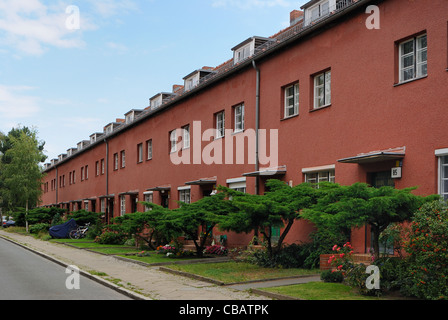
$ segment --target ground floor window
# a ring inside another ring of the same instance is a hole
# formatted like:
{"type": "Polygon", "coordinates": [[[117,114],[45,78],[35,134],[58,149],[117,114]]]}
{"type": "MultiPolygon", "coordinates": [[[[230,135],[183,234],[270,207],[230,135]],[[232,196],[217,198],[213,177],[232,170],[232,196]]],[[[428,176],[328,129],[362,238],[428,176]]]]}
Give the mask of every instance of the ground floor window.
{"type": "Polygon", "coordinates": [[[124,216],[126,213],[126,200],[124,195],[120,196],[120,212],[121,216],[124,216]]]}
{"type": "MultiPolygon", "coordinates": [[[[153,203],[153,193],[146,193],[148,194],[144,194],[144,201],[149,203],[153,203]]],[[[152,208],[148,206],[145,206],[145,211],[149,211],[153,209],[152,208]]]]}
{"type": "Polygon", "coordinates": [[[190,189],[185,189],[183,190],[179,190],[179,201],[187,204],[191,202],[191,198],[190,189]]]}
{"type": "Polygon", "coordinates": [[[305,173],[305,182],[315,184],[322,182],[335,182],[335,170],[325,170],[327,171],[309,172],[305,173]]]}
{"type": "Polygon", "coordinates": [[[441,155],[438,157],[439,161],[439,174],[438,172],[439,194],[446,200],[448,200],[448,154],[443,154],[445,155],[441,155]]]}

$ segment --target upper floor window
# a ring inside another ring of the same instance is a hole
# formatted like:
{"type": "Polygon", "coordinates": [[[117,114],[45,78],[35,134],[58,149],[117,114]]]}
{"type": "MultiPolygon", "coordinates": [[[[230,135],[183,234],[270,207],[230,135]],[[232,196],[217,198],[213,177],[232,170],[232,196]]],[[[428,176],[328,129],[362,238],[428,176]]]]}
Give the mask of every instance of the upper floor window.
{"type": "Polygon", "coordinates": [[[329,1],[324,1],[326,2],[323,2],[310,9],[311,13],[311,21],[313,21],[318,19],[329,14],[330,13],[329,6],[329,1]]]}
{"type": "Polygon", "coordinates": [[[185,149],[190,147],[190,127],[189,125],[182,127],[183,131],[183,148],[185,149]]]}
{"type": "Polygon", "coordinates": [[[330,70],[317,75],[314,78],[314,109],[330,105],[331,103],[331,72],[330,70]]]}
{"type": "Polygon", "coordinates": [[[115,153],[114,156],[114,170],[118,170],[119,164],[119,158],[118,153],[115,153]]]}
{"type": "Polygon", "coordinates": [[[121,158],[121,168],[125,168],[126,163],[125,160],[125,152],[123,149],[123,152],[122,150],[120,154],[121,158]]]}
{"type": "Polygon", "coordinates": [[[225,112],[223,111],[221,112],[220,112],[215,115],[216,119],[215,118],[216,124],[215,122],[216,130],[216,138],[219,138],[224,137],[225,133],[225,112]]]}
{"type": "Polygon", "coordinates": [[[147,160],[148,160],[152,159],[153,153],[153,146],[152,139],[147,141],[147,160]]]}
{"type": "Polygon", "coordinates": [[[177,151],[177,134],[176,130],[174,130],[170,132],[170,152],[172,153],[177,151]]]}
{"type": "Polygon", "coordinates": [[[244,130],[244,104],[242,104],[235,107],[234,108],[234,114],[235,120],[234,118],[235,123],[234,132],[239,132],[244,130]]]}
{"type": "Polygon", "coordinates": [[[296,115],[299,113],[299,84],[297,83],[293,85],[286,88],[284,93],[285,97],[284,116],[285,118],[296,115]]]}
{"type": "Polygon", "coordinates": [[[403,82],[426,76],[427,74],[427,36],[426,34],[401,42],[399,45],[399,78],[400,82],[403,82]]]}
{"type": "Polygon", "coordinates": [[[143,161],[143,144],[141,143],[137,145],[137,159],[138,163],[144,162],[143,161]]]}

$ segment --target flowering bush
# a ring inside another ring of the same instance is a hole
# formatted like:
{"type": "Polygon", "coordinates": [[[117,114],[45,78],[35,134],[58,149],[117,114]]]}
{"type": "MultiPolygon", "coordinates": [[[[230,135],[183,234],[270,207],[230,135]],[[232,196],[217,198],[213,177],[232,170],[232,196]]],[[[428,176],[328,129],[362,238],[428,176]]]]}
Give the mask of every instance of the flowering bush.
{"type": "Polygon", "coordinates": [[[220,245],[213,245],[211,246],[207,246],[205,250],[204,251],[205,254],[209,254],[218,255],[222,256],[227,255],[228,251],[229,250],[225,247],[220,245]]]}
{"type": "Polygon", "coordinates": [[[407,294],[423,299],[448,299],[448,209],[446,203],[439,201],[434,201],[423,205],[415,214],[411,226],[411,231],[409,234],[409,239],[405,245],[406,252],[408,253],[407,262],[408,267],[407,274],[402,291],[407,294]]]}
{"type": "Polygon", "coordinates": [[[354,263],[353,255],[354,249],[351,244],[348,242],[341,247],[335,244],[332,249],[334,253],[329,259],[328,263],[332,265],[335,268],[330,272],[337,273],[341,273],[343,276],[336,275],[330,276],[326,274],[324,279],[342,279],[348,285],[358,289],[361,294],[366,295],[378,294],[381,292],[375,289],[369,290],[366,286],[366,282],[368,275],[366,272],[366,267],[363,263],[359,264],[354,263]]]}
{"type": "Polygon", "coordinates": [[[157,249],[156,249],[158,254],[163,254],[169,256],[172,254],[175,254],[179,252],[179,249],[172,245],[168,244],[166,245],[157,247],[157,249]]]}

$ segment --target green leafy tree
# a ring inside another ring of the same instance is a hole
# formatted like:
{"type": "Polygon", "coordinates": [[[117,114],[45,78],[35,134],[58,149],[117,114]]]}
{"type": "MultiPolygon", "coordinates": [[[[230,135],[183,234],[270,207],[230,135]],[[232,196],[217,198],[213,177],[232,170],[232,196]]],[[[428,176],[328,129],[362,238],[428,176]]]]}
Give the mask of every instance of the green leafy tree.
{"type": "Polygon", "coordinates": [[[350,186],[341,186],[337,184],[323,184],[319,190],[319,198],[316,205],[309,209],[305,210],[303,217],[315,223],[318,228],[331,232],[335,234],[344,235],[346,240],[350,241],[350,234],[353,227],[360,227],[366,224],[370,225],[372,234],[372,245],[375,257],[379,259],[379,242],[380,235],[391,223],[400,223],[405,221],[409,221],[415,211],[426,201],[435,197],[431,196],[426,198],[412,194],[415,188],[397,189],[390,187],[375,188],[363,183],[356,183],[350,186]]]}
{"type": "Polygon", "coordinates": [[[263,236],[267,246],[267,250],[270,257],[279,253],[282,248],[283,241],[293,225],[295,221],[301,218],[301,210],[308,208],[314,204],[316,200],[316,190],[309,184],[302,184],[292,187],[281,181],[273,179],[267,181],[266,185],[268,190],[264,195],[255,195],[243,193],[223,187],[220,189],[225,191],[230,198],[232,205],[238,209],[230,213],[228,219],[224,220],[220,225],[221,229],[234,231],[240,233],[244,232],[248,233],[254,230],[258,230],[263,236]],[[282,231],[276,243],[273,243],[273,236],[272,232],[273,228],[280,228],[282,231]]]}
{"type": "MultiPolygon", "coordinates": [[[[16,207],[25,207],[27,215],[29,208],[35,207],[39,202],[42,191],[41,185],[42,183],[42,173],[39,164],[45,157],[41,148],[35,131],[27,130],[19,130],[19,132],[13,134],[9,134],[7,141],[9,145],[2,157],[0,172],[0,179],[2,183],[2,195],[3,201],[6,206],[10,210],[16,207]]],[[[28,228],[28,222],[26,224],[28,228]]]]}

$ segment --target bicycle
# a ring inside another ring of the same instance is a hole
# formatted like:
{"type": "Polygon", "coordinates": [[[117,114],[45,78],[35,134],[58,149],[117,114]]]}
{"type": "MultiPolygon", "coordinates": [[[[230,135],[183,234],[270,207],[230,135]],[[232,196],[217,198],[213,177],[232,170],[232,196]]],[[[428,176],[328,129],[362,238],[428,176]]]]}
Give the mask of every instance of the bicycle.
{"type": "Polygon", "coordinates": [[[87,232],[89,229],[90,223],[88,223],[84,226],[79,226],[78,228],[71,231],[70,231],[69,235],[70,239],[77,240],[75,239],[80,239],[85,237],[87,232]]]}

